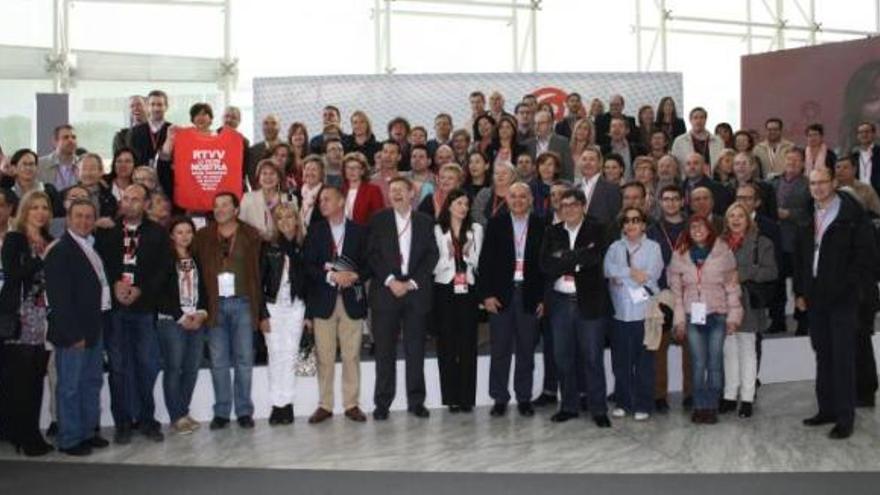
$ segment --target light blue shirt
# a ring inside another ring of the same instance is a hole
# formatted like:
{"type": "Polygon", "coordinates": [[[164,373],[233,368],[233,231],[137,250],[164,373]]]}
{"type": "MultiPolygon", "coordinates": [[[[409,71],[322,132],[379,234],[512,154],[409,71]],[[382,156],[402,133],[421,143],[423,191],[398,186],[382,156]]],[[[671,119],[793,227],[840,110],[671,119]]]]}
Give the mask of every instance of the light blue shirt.
{"type": "Polygon", "coordinates": [[[664,267],[661,248],[659,244],[643,235],[640,241],[633,243],[623,238],[616,241],[611,245],[604,259],[604,272],[609,284],[609,289],[615,312],[615,320],[627,322],[645,320],[647,307],[647,300],[635,303],[630,290],[645,286],[653,295],[659,292],[658,281],[664,267]],[[644,271],[649,276],[645,284],[640,285],[630,276],[630,267],[644,271]],[[630,255],[630,264],[627,263],[627,251],[630,255]]]}

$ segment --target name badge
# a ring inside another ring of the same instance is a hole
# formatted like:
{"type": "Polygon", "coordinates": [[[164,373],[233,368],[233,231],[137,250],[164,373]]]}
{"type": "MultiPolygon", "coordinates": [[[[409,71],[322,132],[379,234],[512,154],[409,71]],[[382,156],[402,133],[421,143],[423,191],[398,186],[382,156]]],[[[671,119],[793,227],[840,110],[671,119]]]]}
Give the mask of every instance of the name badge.
{"type": "Polygon", "coordinates": [[[705,325],[707,320],[707,307],[705,303],[701,302],[693,302],[690,306],[690,323],[698,325],[705,325]]]}
{"type": "Polygon", "coordinates": [[[197,231],[207,226],[207,221],[205,217],[203,216],[193,216],[192,219],[197,231]]]}
{"type": "Polygon", "coordinates": [[[453,280],[453,284],[454,294],[467,294],[469,289],[467,279],[466,273],[456,273],[453,280]]]}
{"type": "Polygon", "coordinates": [[[515,264],[514,276],[513,278],[514,282],[520,282],[524,281],[524,260],[520,259],[516,259],[515,264]]]}
{"type": "Polygon", "coordinates": [[[128,272],[123,272],[121,278],[121,280],[129,285],[134,285],[135,281],[135,277],[134,273],[128,272]]]}
{"type": "Polygon", "coordinates": [[[223,272],[218,275],[218,288],[220,297],[235,297],[235,277],[234,273],[228,272],[223,272]]]}
{"type": "Polygon", "coordinates": [[[557,289],[565,293],[575,293],[576,291],[575,279],[573,275],[563,275],[560,279],[557,289]]]}
{"type": "Polygon", "coordinates": [[[644,287],[640,287],[636,288],[629,288],[629,294],[631,299],[633,303],[638,304],[647,301],[650,297],[647,291],[644,287]]]}

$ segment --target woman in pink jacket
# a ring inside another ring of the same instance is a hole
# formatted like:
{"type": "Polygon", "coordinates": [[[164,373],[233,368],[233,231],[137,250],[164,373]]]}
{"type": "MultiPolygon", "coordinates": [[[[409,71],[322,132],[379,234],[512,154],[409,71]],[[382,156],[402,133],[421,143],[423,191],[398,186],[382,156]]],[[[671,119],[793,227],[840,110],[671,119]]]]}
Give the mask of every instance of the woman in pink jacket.
{"type": "Polygon", "coordinates": [[[734,333],[742,320],[742,311],[736,261],[733,253],[724,241],[717,238],[710,221],[702,216],[694,215],[690,219],[678,242],[667,272],[669,285],[676,298],[674,314],[674,327],[677,339],[684,339],[686,329],[693,365],[694,410],[691,418],[694,423],[717,424],[717,410],[722,388],[723,346],[725,335],[734,333]]]}

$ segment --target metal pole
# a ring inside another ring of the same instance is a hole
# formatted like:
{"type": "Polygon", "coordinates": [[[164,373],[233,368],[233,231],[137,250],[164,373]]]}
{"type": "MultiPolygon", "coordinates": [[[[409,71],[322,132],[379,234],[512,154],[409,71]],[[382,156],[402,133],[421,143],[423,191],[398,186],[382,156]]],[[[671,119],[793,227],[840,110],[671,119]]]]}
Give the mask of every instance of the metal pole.
{"type": "MultiPolygon", "coordinates": [[[[540,3],[540,0],[532,0],[530,13],[531,35],[531,59],[532,72],[537,72],[537,30],[536,13],[540,3]]],[[[878,14],[878,26],[880,26],[880,14],[878,14]]],[[[878,0],[878,8],[880,8],[880,0],[878,0]]]]}
{"type": "Polygon", "coordinates": [[[69,37],[70,33],[69,29],[70,25],[70,0],[62,0],[62,18],[61,61],[61,65],[59,73],[60,90],[66,93],[69,89],[70,83],[69,61],[70,49],[69,37]]]}
{"type": "Polygon", "coordinates": [[[232,56],[232,48],[231,35],[232,37],[231,22],[232,18],[231,11],[231,0],[225,0],[225,4],[223,8],[224,12],[224,61],[225,71],[223,84],[224,98],[224,106],[229,106],[231,103],[232,81],[233,74],[230,72],[233,63],[232,56]]]}
{"type": "Polygon", "coordinates": [[[875,6],[876,18],[876,32],[880,34],[880,0],[876,0],[875,6]]]}
{"type": "Polygon", "coordinates": [[[784,0],[776,0],[776,15],[777,25],[776,40],[777,50],[781,50],[785,48],[785,27],[783,19],[784,0]]]}
{"type": "Polygon", "coordinates": [[[512,30],[513,66],[513,72],[521,72],[521,68],[519,58],[519,39],[518,20],[516,4],[516,0],[514,0],[512,4],[511,21],[512,30]]]}
{"type": "Polygon", "coordinates": [[[747,53],[752,55],[753,51],[753,45],[752,16],[752,0],[746,0],[746,6],[747,28],[746,40],[747,44],[747,53]]]}
{"type": "Polygon", "coordinates": [[[667,31],[668,33],[667,19],[666,0],[660,0],[660,30],[661,52],[661,64],[663,72],[667,71],[667,31]]]}
{"type": "Polygon", "coordinates": [[[815,0],[809,0],[809,11],[810,23],[813,27],[813,29],[810,33],[810,44],[814,46],[817,42],[817,36],[818,26],[816,21],[815,0]]]}
{"type": "Polygon", "coordinates": [[[380,2],[380,0],[374,0],[373,16],[374,26],[374,71],[376,74],[380,74],[382,70],[381,30],[381,18],[382,12],[380,2]]]}
{"type": "Polygon", "coordinates": [[[384,41],[385,65],[384,72],[388,74],[392,73],[391,60],[391,0],[385,0],[385,16],[384,20],[385,32],[384,41]]]}
{"type": "Polygon", "coordinates": [[[641,25],[641,0],[635,0],[635,25],[636,47],[636,55],[637,71],[643,71],[642,60],[641,25]]]}

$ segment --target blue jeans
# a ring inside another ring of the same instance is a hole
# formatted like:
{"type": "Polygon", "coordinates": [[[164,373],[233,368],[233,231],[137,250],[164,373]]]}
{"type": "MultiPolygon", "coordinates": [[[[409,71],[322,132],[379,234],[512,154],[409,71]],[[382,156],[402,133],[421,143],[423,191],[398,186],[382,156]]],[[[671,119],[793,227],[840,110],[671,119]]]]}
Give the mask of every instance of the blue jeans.
{"type": "Polygon", "coordinates": [[[612,363],[615,379],[615,392],[616,404],[623,409],[630,413],[640,412],[649,413],[653,411],[654,379],[654,353],[644,347],[644,320],[627,322],[615,320],[611,336],[612,354],[612,363]]]}
{"type": "Polygon", "coordinates": [[[157,325],[163,364],[163,387],[166,406],[172,423],[189,414],[189,407],[197,379],[204,346],[205,333],[203,328],[194,331],[186,330],[173,320],[159,319],[157,325]]]}
{"type": "Polygon", "coordinates": [[[561,410],[570,413],[577,413],[579,409],[579,383],[586,383],[586,393],[591,415],[603,415],[607,413],[605,368],[604,367],[604,346],[607,321],[603,318],[585,319],[581,314],[575,299],[566,295],[554,292],[551,295],[552,302],[549,318],[553,333],[554,354],[561,388],[561,410]]]}
{"type": "Polygon", "coordinates": [[[717,409],[723,385],[723,347],[726,330],[726,315],[714,313],[707,315],[706,325],[699,325],[688,323],[688,333],[687,337],[692,359],[693,373],[693,396],[695,409],[717,409]]]}
{"type": "Polygon", "coordinates": [[[154,313],[136,312],[121,307],[112,311],[109,316],[109,325],[105,326],[105,343],[110,367],[109,382],[111,397],[111,410],[116,427],[128,426],[134,421],[140,421],[144,426],[155,422],[154,386],[161,367],[159,348],[154,313]]]}
{"type": "Polygon", "coordinates": [[[215,397],[214,417],[229,419],[233,403],[233,384],[235,412],[237,417],[252,416],[254,410],[251,394],[252,371],[254,359],[253,340],[254,331],[251,320],[250,303],[246,297],[232,297],[219,299],[216,325],[209,330],[209,348],[211,359],[211,373],[215,397]],[[230,368],[234,368],[234,385],[230,373],[230,368]]]}
{"type": "Polygon", "coordinates": [[[80,349],[69,347],[56,347],[55,363],[57,370],[57,379],[56,392],[58,419],[58,448],[63,449],[72,448],[94,436],[94,430],[100,419],[100,392],[103,384],[102,355],[102,344],[100,341],[93,346],[80,349]]]}

